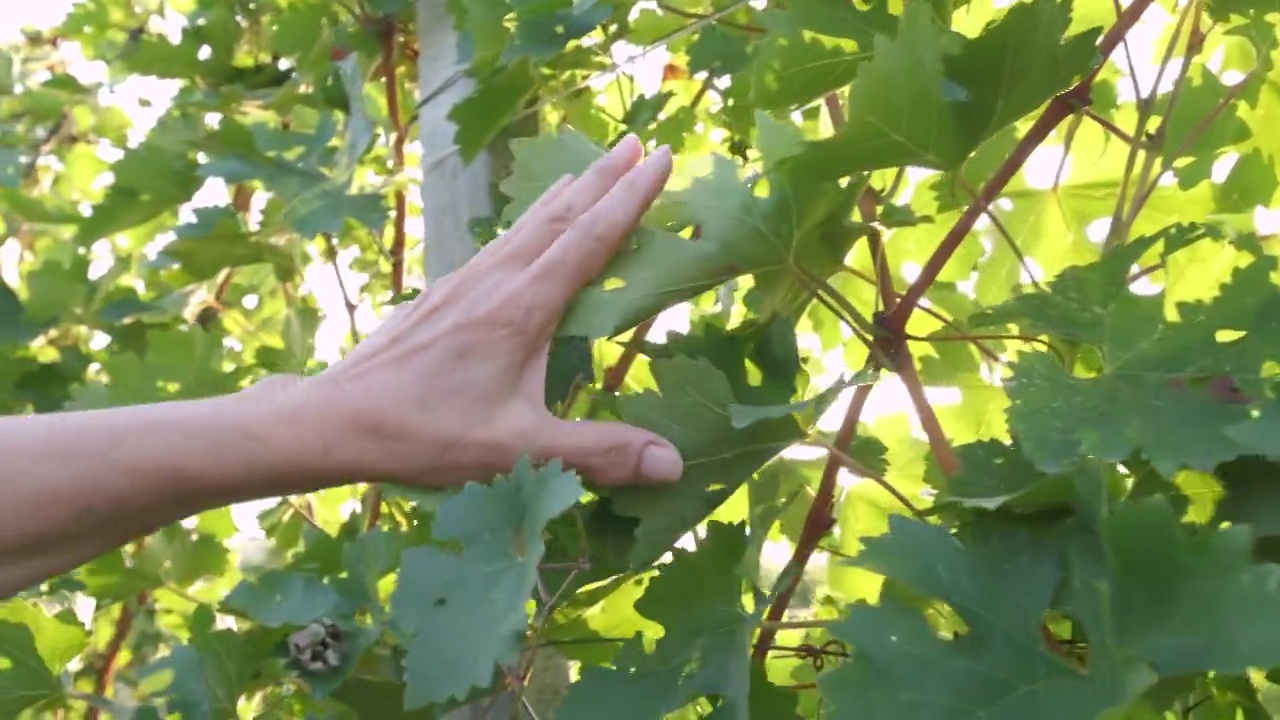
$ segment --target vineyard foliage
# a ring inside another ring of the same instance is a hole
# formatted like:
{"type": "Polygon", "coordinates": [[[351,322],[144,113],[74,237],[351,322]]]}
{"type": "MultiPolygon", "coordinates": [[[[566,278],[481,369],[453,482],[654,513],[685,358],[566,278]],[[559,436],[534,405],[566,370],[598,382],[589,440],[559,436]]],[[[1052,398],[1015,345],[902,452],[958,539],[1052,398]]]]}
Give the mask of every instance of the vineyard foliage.
{"type": "MultiPolygon", "coordinates": [[[[1275,246],[1280,195],[1280,4],[1273,0],[643,0],[455,0],[449,3],[474,91],[451,109],[459,155],[493,154],[495,215],[473,222],[477,247],[501,232],[563,173],[577,173],[627,132],[674,152],[675,175],[626,248],[568,310],[550,352],[547,405],[565,417],[622,420],[663,434],[685,455],[686,475],[677,486],[603,490],[555,461],[447,492],[402,485],[348,486],[201,513],[0,602],[0,718],[433,718],[504,691],[506,717],[570,720],[810,720],[1280,718],[1280,273],[1275,246]]],[[[21,415],[227,394],[274,373],[316,373],[361,340],[393,305],[423,286],[416,117],[433,97],[418,97],[416,11],[410,0],[82,0],[56,25],[28,30],[0,51],[0,410],[21,415]]]]}

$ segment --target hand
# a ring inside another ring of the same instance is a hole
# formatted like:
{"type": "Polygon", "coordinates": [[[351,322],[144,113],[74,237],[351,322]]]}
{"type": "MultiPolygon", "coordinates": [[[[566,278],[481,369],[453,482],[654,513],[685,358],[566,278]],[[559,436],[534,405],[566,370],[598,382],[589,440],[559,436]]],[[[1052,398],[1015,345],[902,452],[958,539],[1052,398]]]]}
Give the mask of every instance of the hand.
{"type": "Polygon", "coordinates": [[[630,135],[576,179],[566,176],[546,191],[506,234],[488,245],[464,267],[434,283],[423,295],[397,309],[386,323],[343,359],[322,373],[272,393],[271,402],[285,402],[296,410],[296,421],[306,426],[319,425],[325,453],[355,479],[395,479],[404,483],[444,485],[485,479],[509,470],[522,453],[539,462],[559,457],[590,481],[603,485],[676,481],[684,464],[676,449],[659,435],[620,423],[576,422],[558,419],[545,408],[544,392],[549,343],[568,303],[602,271],[662,189],[671,171],[670,151],[663,147],[637,166],[643,148],[630,135]]]}

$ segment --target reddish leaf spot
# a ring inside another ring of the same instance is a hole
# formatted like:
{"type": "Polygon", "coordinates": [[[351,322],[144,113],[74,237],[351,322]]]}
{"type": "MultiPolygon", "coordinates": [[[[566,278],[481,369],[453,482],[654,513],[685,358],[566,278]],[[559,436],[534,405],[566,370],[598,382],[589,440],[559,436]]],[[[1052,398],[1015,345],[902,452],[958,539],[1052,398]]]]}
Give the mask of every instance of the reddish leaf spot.
{"type": "Polygon", "coordinates": [[[1207,385],[1210,393],[1218,399],[1227,404],[1248,404],[1250,399],[1236,384],[1234,379],[1229,376],[1219,376],[1211,379],[1207,385]]]}

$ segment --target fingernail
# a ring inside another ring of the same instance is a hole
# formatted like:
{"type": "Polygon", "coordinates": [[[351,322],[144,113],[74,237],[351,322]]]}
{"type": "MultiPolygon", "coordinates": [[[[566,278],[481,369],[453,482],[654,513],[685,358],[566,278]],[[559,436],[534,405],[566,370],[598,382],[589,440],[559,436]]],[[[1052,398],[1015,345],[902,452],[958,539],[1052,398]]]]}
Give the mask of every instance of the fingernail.
{"type": "Polygon", "coordinates": [[[683,471],[683,460],[679,454],[673,447],[655,443],[647,446],[642,452],[640,460],[640,472],[645,479],[657,482],[674,482],[680,479],[683,471]]]}
{"type": "Polygon", "coordinates": [[[654,152],[652,157],[670,157],[671,153],[670,146],[665,144],[658,147],[654,152]]]}

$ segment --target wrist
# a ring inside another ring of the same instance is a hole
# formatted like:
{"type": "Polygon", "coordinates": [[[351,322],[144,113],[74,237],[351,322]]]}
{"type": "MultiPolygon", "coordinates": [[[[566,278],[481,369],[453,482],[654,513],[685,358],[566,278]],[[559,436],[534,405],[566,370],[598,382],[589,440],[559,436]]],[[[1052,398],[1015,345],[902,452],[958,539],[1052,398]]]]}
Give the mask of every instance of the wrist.
{"type": "Polygon", "coordinates": [[[242,477],[250,485],[239,490],[265,496],[311,492],[351,481],[352,464],[340,455],[342,431],[321,409],[313,406],[295,386],[299,378],[273,378],[236,394],[208,400],[221,406],[213,409],[228,421],[225,430],[233,435],[232,446],[240,448],[242,455],[238,464],[247,470],[242,477]]]}

